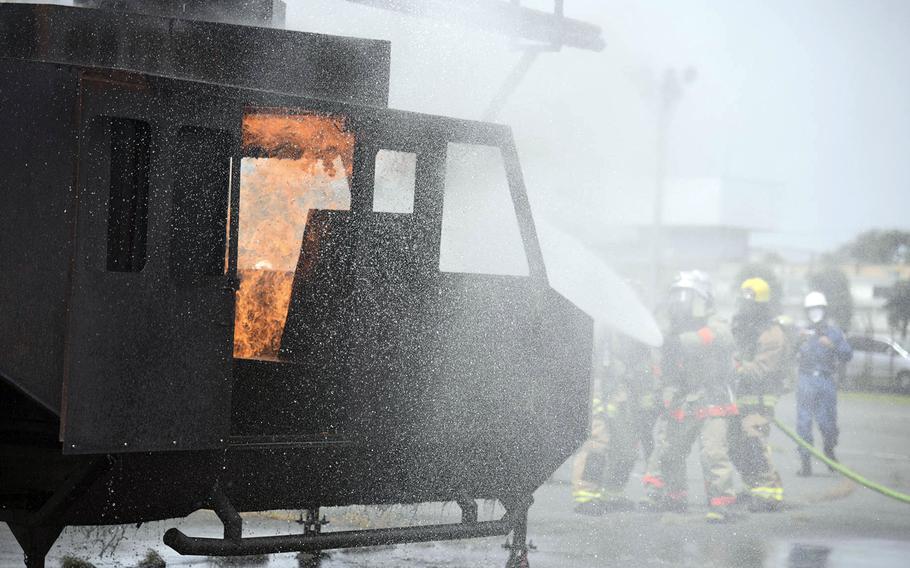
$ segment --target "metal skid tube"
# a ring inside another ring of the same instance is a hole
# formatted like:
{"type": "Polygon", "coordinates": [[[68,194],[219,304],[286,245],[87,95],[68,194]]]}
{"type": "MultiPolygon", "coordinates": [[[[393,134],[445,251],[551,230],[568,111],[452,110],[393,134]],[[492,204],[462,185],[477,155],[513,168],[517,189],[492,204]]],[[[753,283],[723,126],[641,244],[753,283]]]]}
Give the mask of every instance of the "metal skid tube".
{"type": "Polygon", "coordinates": [[[341,548],[350,548],[421,542],[488,537],[508,534],[513,528],[513,521],[507,516],[498,521],[486,521],[467,524],[446,524],[396,528],[344,531],[307,535],[289,535],[243,538],[237,540],[191,537],[173,527],[164,534],[164,543],[182,555],[233,556],[295,552],[310,552],[341,548]]]}

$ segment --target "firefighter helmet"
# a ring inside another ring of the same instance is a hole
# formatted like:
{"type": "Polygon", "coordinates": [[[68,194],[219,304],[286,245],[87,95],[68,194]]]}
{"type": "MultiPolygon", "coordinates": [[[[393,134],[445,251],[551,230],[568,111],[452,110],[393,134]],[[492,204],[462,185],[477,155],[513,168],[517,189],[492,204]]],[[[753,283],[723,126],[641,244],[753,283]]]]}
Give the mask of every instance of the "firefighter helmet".
{"type": "Polygon", "coordinates": [[[678,316],[685,312],[687,316],[699,319],[707,317],[713,311],[714,298],[713,287],[710,277],[705,273],[699,270],[683,271],[679,273],[670,288],[670,299],[671,311],[675,311],[678,316]]]}
{"type": "Polygon", "coordinates": [[[771,295],[770,287],[767,281],[758,277],[754,277],[743,281],[740,287],[741,297],[746,300],[750,300],[759,303],[769,303],[771,295]]]}

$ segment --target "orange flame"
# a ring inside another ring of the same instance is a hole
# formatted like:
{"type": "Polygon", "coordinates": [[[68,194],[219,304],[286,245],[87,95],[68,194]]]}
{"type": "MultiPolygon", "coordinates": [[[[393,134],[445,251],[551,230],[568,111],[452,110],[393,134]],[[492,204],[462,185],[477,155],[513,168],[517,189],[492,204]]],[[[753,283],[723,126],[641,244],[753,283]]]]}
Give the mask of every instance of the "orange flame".
{"type": "Polygon", "coordinates": [[[247,114],[243,118],[243,144],[246,157],[241,160],[240,201],[238,240],[238,276],[240,280],[235,310],[234,356],[240,358],[276,358],[279,350],[308,212],[312,209],[350,209],[349,179],[352,171],[354,135],[345,131],[344,118],[307,114],[291,114],[276,112],[247,114]]]}

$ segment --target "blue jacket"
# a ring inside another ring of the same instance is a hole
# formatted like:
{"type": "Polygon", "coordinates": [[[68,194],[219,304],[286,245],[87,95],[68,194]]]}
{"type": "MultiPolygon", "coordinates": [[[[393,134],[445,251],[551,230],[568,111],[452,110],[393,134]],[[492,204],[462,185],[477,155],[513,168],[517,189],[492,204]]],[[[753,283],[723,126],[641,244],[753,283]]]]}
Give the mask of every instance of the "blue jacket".
{"type": "Polygon", "coordinates": [[[835,376],[840,365],[852,359],[853,351],[843,333],[837,326],[825,322],[820,325],[810,329],[811,335],[803,340],[799,349],[799,375],[812,375],[817,374],[829,377],[835,376]],[[820,339],[826,335],[833,344],[832,348],[821,345],[820,339]]]}

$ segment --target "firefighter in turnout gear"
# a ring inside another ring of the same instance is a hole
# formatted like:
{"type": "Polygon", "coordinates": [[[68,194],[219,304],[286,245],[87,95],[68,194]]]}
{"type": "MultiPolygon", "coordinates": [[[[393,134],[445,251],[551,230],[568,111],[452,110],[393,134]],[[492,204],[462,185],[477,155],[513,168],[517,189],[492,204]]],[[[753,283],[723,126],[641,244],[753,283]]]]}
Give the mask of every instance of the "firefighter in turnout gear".
{"type": "MultiPolygon", "coordinates": [[[[591,434],[577,455],[573,465],[572,482],[576,513],[593,515],[632,509],[634,504],[625,496],[625,488],[639,453],[639,442],[647,452],[642,425],[653,409],[653,379],[650,350],[646,345],[620,334],[599,330],[595,351],[594,401],[593,399],[591,434]]],[[[646,438],[651,439],[650,427],[646,438]]]]}
{"type": "Polygon", "coordinates": [[[737,350],[735,357],[736,399],[739,415],[731,422],[730,439],[730,457],[749,489],[749,509],[754,512],[779,510],[783,500],[783,490],[780,477],[773,464],[768,440],[776,403],[782,391],[788,369],[789,351],[788,341],[783,328],[774,318],[771,307],[771,291],[767,282],[760,278],[749,278],[742,283],[740,289],[739,309],[732,321],[732,331],[737,350]]]}
{"type": "Polygon", "coordinates": [[[713,314],[713,290],[707,275],[698,271],[681,272],[671,288],[667,304],[669,323],[662,350],[661,373],[664,390],[665,413],[658,419],[656,430],[656,444],[643,480],[648,497],[647,508],[659,511],[684,511],[687,507],[686,459],[696,438],[700,440],[701,462],[709,507],[708,522],[723,522],[732,519],[730,508],[736,500],[733,488],[733,467],[728,455],[728,430],[730,419],[738,413],[728,383],[732,357],[732,339],[728,330],[718,322],[708,318],[713,314]]]}

